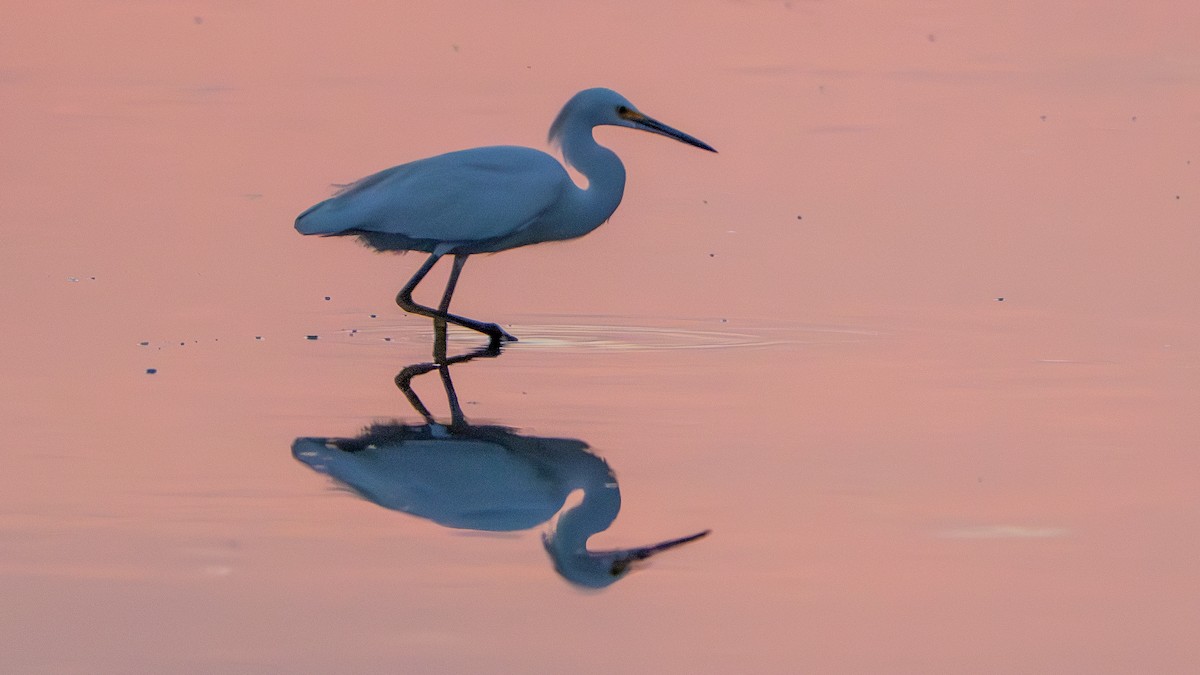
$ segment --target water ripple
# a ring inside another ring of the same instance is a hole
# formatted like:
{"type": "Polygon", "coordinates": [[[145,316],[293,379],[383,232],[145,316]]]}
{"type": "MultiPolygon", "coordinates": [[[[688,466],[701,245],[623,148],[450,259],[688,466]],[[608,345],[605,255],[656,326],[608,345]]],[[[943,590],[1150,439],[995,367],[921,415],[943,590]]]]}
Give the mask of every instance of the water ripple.
{"type": "MultiPolygon", "coordinates": [[[[879,332],[857,328],[790,323],[775,320],[756,321],[707,319],[662,319],[641,317],[591,316],[559,316],[529,317],[503,326],[519,337],[519,342],[508,345],[506,349],[578,352],[610,352],[764,348],[792,345],[838,344],[862,341],[877,336],[879,332]]],[[[321,338],[344,342],[424,342],[433,340],[433,331],[428,323],[408,322],[347,328],[321,338]]],[[[479,343],[480,337],[474,333],[452,327],[448,338],[451,344],[465,345],[479,343]]]]}

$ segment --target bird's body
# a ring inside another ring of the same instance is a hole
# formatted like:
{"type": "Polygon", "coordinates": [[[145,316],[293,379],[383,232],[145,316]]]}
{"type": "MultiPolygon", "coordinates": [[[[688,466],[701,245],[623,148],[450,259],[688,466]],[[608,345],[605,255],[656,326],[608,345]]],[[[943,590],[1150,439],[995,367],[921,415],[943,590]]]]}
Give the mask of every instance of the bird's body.
{"type": "Polygon", "coordinates": [[[583,190],[569,190],[567,186],[573,184],[563,166],[549,154],[530,148],[515,146],[494,146],[452,152],[390,168],[357,181],[333,197],[307,210],[297,219],[297,229],[304,234],[333,235],[355,235],[371,247],[383,251],[419,251],[429,253],[448,246],[453,253],[489,253],[545,241],[581,236],[600,224],[570,228],[576,222],[567,202],[583,190]],[[446,200],[447,191],[456,194],[455,200],[446,200]]]}
{"type": "Polygon", "coordinates": [[[530,244],[576,238],[593,230],[610,217],[622,200],[626,171],[616,154],[595,142],[591,129],[604,124],[637,128],[657,133],[715,152],[710,146],[641,114],[623,97],[609,89],[588,89],[577,94],[566,104],[551,127],[549,140],[560,145],[566,162],[587,177],[587,188],[577,187],[562,164],[546,152],[519,146],[492,146],[452,152],[404,164],[367,176],[299,215],[295,228],[304,235],[354,236],[379,251],[424,251],[431,256],[399,293],[397,303],[406,310],[484,332],[495,341],[514,338],[497,326],[450,314],[447,309],[459,274],[468,254],[496,252],[530,244]],[[414,303],[410,294],[440,257],[452,253],[456,260],[441,304],[437,310],[414,303]]]}

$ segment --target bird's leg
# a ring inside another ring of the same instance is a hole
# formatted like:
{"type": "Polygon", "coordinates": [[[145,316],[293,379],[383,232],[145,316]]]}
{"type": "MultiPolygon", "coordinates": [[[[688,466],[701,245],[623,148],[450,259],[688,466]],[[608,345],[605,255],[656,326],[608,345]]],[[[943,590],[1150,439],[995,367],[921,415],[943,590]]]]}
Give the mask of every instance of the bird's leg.
{"type": "Polygon", "coordinates": [[[452,427],[457,428],[466,425],[466,420],[449,373],[449,364],[440,366],[439,370],[447,397],[451,415],[451,423],[452,427]]]}
{"type": "Polygon", "coordinates": [[[459,254],[455,254],[451,271],[439,308],[439,312],[443,313],[447,313],[456,284],[467,259],[468,255],[459,254]]]}
{"type": "MultiPolygon", "coordinates": [[[[450,366],[459,363],[463,363],[478,358],[494,358],[500,354],[500,347],[494,343],[486,347],[480,347],[470,352],[438,360],[434,362],[413,364],[405,367],[395,377],[394,382],[408,400],[410,404],[425,420],[429,425],[437,423],[431,412],[423,403],[413,388],[411,383],[414,378],[434,370],[439,370],[447,396],[451,417],[451,427],[458,428],[467,424],[449,373],[450,366]]],[[[444,355],[446,350],[445,337],[445,322],[438,320],[442,328],[439,343],[435,345],[435,355],[439,350],[444,355]]]]}
{"type": "Polygon", "coordinates": [[[430,363],[414,364],[405,368],[398,373],[394,380],[396,385],[406,397],[413,408],[430,424],[435,424],[436,422],[429,410],[422,402],[411,385],[411,380],[415,377],[437,368],[436,364],[430,363]]]}
{"type": "Polygon", "coordinates": [[[502,341],[518,341],[515,337],[505,331],[495,323],[486,323],[453,314],[446,311],[458,277],[467,256],[456,254],[453,269],[439,310],[417,304],[412,297],[412,292],[428,273],[444,253],[435,251],[399,292],[396,299],[397,304],[406,311],[455,324],[489,335],[493,346],[497,346],[502,341]]]}
{"type": "Polygon", "coordinates": [[[447,322],[439,318],[433,319],[434,337],[433,358],[435,363],[442,364],[447,363],[447,322]]]}
{"type": "MultiPolygon", "coordinates": [[[[451,271],[438,311],[443,314],[447,313],[458,278],[468,256],[460,254],[455,254],[451,271]]],[[[444,319],[435,318],[433,322],[435,335],[435,340],[433,354],[436,363],[445,363],[447,358],[447,323],[444,319]]]]}
{"type": "Polygon", "coordinates": [[[400,290],[396,298],[396,302],[403,309],[427,316],[430,309],[416,304],[412,298],[412,292],[428,273],[443,254],[435,252],[428,258],[413,276],[400,290]]]}

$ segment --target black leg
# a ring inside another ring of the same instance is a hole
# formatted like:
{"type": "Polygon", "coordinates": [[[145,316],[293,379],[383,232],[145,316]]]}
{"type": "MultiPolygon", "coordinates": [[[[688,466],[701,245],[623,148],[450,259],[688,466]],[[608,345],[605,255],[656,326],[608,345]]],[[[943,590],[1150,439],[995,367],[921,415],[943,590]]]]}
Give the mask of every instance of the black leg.
{"type": "Polygon", "coordinates": [[[439,312],[444,313],[448,312],[451,299],[459,277],[467,259],[468,255],[459,254],[455,254],[452,268],[439,308],[439,312]]]}
{"type": "Polygon", "coordinates": [[[447,362],[447,323],[443,319],[433,319],[434,337],[433,358],[435,363],[440,364],[447,362]]]}
{"type": "Polygon", "coordinates": [[[416,314],[451,323],[486,334],[491,338],[491,345],[496,346],[502,341],[517,341],[517,338],[508,333],[496,324],[482,322],[446,312],[457,280],[467,256],[456,254],[451,276],[442,300],[441,308],[435,309],[418,304],[412,299],[412,292],[433,267],[443,254],[435,251],[399,292],[396,299],[397,304],[406,311],[416,314]]]}
{"type": "Polygon", "coordinates": [[[439,370],[443,384],[444,389],[446,393],[451,415],[451,425],[456,428],[466,425],[466,420],[461,408],[455,389],[450,376],[448,363],[439,367],[439,370]]]}
{"type": "Polygon", "coordinates": [[[437,321],[442,327],[435,345],[435,354],[440,353],[444,356],[432,363],[420,363],[407,366],[396,375],[394,382],[415,410],[423,417],[428,424],[435,424],[436,421],[429,410],[421,401],[410,383],[416,377],[434,370],[439,370],[450,408],[451,418],[451,426],[456,428],[468,426],[450,376],[449,369],[452,364],[463,363],[478,358],[494,358],[500,354],[500,345],[494,341],[485,348],[481,347],[467,353],[445,358],[446,347],[445,330],[445,322],[437,321]]]}

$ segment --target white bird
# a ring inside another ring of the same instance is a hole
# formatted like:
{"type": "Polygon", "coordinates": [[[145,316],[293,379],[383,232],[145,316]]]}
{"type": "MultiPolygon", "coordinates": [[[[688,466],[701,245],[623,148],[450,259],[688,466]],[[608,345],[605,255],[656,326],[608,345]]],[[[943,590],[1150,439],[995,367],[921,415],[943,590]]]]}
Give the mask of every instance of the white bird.
{"type": "Polygon", "coordinates": [[[587,188],[577,187],[561,163],[546,152],[519,146],[482,147],[443,154],[390,168],[352,183],[332,197],[302,212],[294,227],[305,235],[354,236],[378,251],[422,251],[431,255],[398,293],[396,303],[406,311],[463,326],[487,334],[493,343],[517,339],[496,325],[452,314],[447,310],[457,281],[469,254],[496,252],[525,245],[576,238],[591,232],[609,218],[622,200],[626,174],[618,155],[594,141],[592,129],[603,124],[650,131],[716,153],[710,145],[642,114],[625,98],[611,89],[593,88],[579,92],[569,100],[550,127],[549,141],[560,148],[567,163],[587,177],[587,188]],[[443,255],[453,254],[453,267],[438,309],[418,304],[411,298],[414,289],[443,255]]]}

